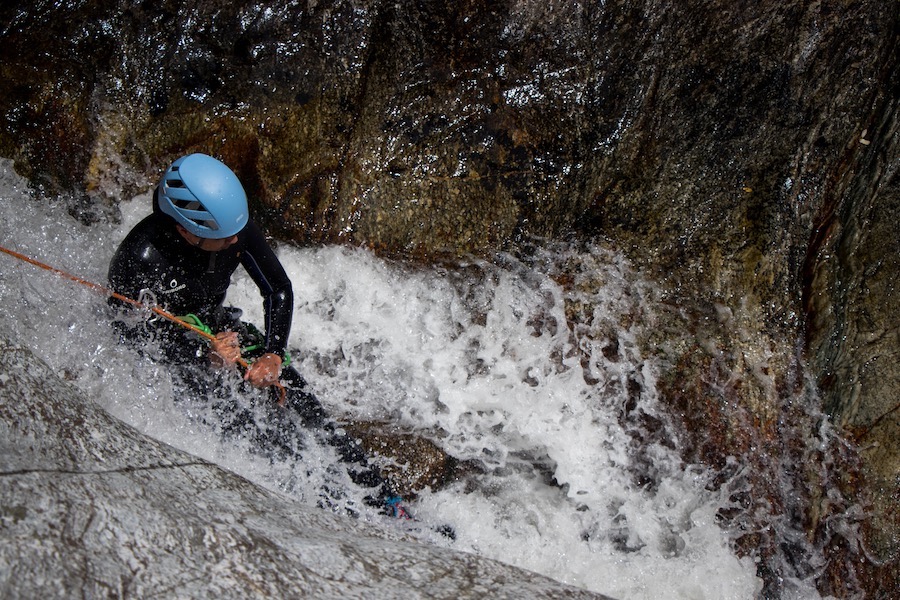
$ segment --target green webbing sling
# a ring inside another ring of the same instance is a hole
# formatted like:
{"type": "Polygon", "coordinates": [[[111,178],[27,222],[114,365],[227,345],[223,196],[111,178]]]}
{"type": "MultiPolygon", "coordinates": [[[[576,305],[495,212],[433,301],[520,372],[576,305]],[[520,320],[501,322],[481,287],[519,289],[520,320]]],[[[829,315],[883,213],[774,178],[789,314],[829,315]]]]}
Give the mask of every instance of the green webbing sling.
{"type": "MultiPolygon", "coordinates": [[[[195,314],[191,313],[177,318],[210,335],[214,335],[213,331],[195,314]]],[[[258,339],[263,337],[262,333],[252,324],[247,323],[246,325],[250,334],[254,337],[258,339]]],[[[263,346],[257,343],[241,348],[241,355],[261,349],[263,346]]],[[[282,367],[286,367],[290,364],[291,360],[289,353],[286,350],[283,357],[282,367]]]]}

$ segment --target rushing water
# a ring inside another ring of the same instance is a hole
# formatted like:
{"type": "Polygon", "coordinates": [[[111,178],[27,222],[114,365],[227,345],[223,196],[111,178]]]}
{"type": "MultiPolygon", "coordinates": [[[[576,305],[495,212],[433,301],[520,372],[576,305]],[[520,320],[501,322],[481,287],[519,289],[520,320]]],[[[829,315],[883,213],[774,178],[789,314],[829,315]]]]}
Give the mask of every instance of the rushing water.
{"type": "MultiPolygon", "coordinates": [[[[481,469],[442,489],[423,492],[410,506],[422,526],[413,530],[427,543],[439,544],[513,564],[570,584],[621,598],[750,599],[761,589],[753,560],[734,556],[728,533],[717,526],[716,513],[727,502],[721,493],[708,491],[705,471],[682,464],[677,452],[677,434],[657,412],[654,365],[641,355],[636,341],[653,310],[645,292],[650,289],[617,253],[599,247],[537,251],[526,260],[501,256],[494,262],[424,268],[383,261],[365,250],[340,247],[294,248],[281,245],[278,252],[295,285],[295,313],[291,344],[296,364],[331,413],[343,419],[384,422],[429,438],[457,459],[475,462],[481,469]],[[439,524],[453,527],[455,540],[433,533],[439,524]],[[651,436],[638,424],[650,417],[658,426],[651,436]],[[562,274],[570,280],[564,288],[557,283],[562,274]]],[[[152,436],[233,470],[261,485],[287,493],[299,503],[315,506],[322,483],[339,481],[350,500],[362,494],[341,473],[328,449],[308,449],[302,461],[270,460],[239,439],[223,438],[196,414],[204,408],[175,403],[168,372],[115,343],[102,295],[5,255],[0,255],[0,302],[13,333],[53,367],[111,413],[152,436]]],[[[0,244],[92,281],[104,282],[109,257],[131,226],[150,210],[146,194],[122,205],[122,223],[85,226],[69,216],[63,203],[33,200],[6,160],[0,166],[0,244]]],[[[250,280],[239,271],[228,302],[243,307],[250,320],[261,322],[261,303],[250,280]]],[[[800,582],[794,598],[818,597],[800,582]]],[[[360,518],[380,519],[364,512],[360,518]]]]}

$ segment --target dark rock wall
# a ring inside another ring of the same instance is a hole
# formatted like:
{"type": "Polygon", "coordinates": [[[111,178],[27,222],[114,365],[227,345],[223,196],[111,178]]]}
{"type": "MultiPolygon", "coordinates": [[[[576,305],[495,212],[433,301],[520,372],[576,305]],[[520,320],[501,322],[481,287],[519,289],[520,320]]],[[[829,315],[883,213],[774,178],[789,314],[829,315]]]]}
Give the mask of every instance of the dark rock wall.
{"type": "MultiPolygon", "coordinates": [[[[591,238],[617,245],[660,284],[661,306],[672,308],[645,343],[669,367],[661,384],[674,415],[685,421],[684,456],[724,470],[735,455],[755,467],[757,489],[776,511],[795,514],[819,546],[850,563],[867,563],[883,582],[896,576],[898,540],[897,366],[897,53],[898,3],[874,1],[704,2],[433,2],[130,2],[107,0],[100,2],[13,2],[0,7],[1,151],[44,192],[70,194],[74,211],[87,220],[113,213],[116,198],[146,189],[170,160],[187,151],[210,151],[233,166],[254,198],[254,208],[274,235],[297,242],[359,242],[393,255],[433,256],[487,255],[531,238],[591,238]],[[844,459],[818,457],[848,471],[840,503],[826,497],[831,473],[792,470],[803,503],[773,483],[774,466],[818,460],[806,439],[815,426],[803,365],[809,364],[826,410],[860,449],[844,459]],[[864,549],[827,530],[830,519],[857,501],[872,513],[864,549]]],[[[777,539],[744,539],[749,552],[754,544],[779,552],[777,539]]],[[[822,584],[827,593],[850,594],[837,583],[822,584]]]]}

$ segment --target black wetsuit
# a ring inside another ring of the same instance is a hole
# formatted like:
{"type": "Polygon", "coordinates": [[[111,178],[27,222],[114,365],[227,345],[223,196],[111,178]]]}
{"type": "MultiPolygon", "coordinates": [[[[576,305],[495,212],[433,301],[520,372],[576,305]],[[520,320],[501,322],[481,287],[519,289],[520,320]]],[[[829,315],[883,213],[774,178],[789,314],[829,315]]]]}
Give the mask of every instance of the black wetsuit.
{"type": "MultiPolygon", "coordinates": [[[[215,332],[231,329],[234,324],[233,312],[224,309],[223,303],[233,274],[238,266],[243,266],[259,289],[264,301],[265,331],[261,349],[284,357],[293,313],[293,297],[291,283],[280,262],[257,226],[252,221],[242,229],[235,244],[220,252],[208,252],[192,246],[178,232],[172,219],[156,211],[140,222],[125,238],[112,259],[109,270],[109,283],[113,290],[135,299],[149,290],[158,306],[177,316],[194,314],[215,332]]],[[[154,323],[152,337],[158,338],[169,360],[182,362],[196,355],[196,341],[192,344],[182,328],[167,323],[154,323]]]]}

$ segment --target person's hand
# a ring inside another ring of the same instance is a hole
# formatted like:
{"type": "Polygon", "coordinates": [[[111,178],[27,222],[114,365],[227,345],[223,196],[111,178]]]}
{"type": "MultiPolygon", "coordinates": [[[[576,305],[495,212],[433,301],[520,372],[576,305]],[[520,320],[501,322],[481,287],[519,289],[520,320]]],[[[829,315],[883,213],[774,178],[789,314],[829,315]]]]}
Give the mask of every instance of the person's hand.
{"type": "Polygon", "coordinates": [[[253,385],[259,387],[266,387],[278,384],[281,371],[282,363],[281,357],[273,353],[268,353],[263,355],[250,365],[246,372],[244,379],[253,385]]]}
{"type": "Polygon", "coordinates": [[[217,334],[210,344],[210,360],[213,365],[218,368],[233,367],[241,356],[241,351],[237,332],[227,331],[217,334]]]}

